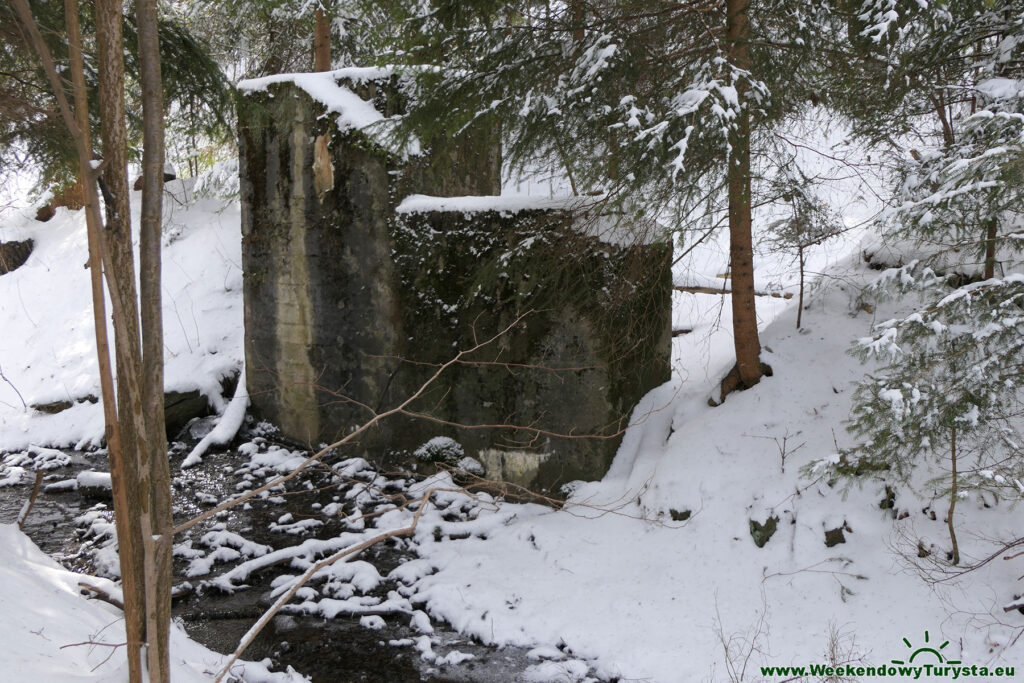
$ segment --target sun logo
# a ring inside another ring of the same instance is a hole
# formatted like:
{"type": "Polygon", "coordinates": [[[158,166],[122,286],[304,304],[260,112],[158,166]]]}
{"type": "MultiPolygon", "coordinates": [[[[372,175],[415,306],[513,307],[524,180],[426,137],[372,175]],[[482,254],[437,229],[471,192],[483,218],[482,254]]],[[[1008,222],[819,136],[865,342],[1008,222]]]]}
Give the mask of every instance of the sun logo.
{"type": "MultiPolygon", "coordinates": [[[[961,660],[946,660],[940,651],[950,645],[948,640],[944,641],[937,649],[927,645],[915,648],[907,638],[902,638],[907,648],[913,650],[908,661],[893,659],[891,663],[900,665],[907,664],[912,664],[917,656],[925,653],[932,654],[937,657],[938,663],[946,663],[952,665],[960,664],[961,660]]],[[[928,644],[930,640],[929,631],[924,631],[924,642],[928,644]]]]}

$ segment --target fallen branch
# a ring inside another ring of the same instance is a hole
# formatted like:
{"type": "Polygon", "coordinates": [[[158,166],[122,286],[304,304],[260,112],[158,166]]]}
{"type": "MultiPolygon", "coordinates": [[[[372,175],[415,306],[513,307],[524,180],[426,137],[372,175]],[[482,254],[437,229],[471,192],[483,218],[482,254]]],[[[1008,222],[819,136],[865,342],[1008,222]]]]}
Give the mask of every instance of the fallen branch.
{"type": "MultiPolygon", "coordinates": [[[[719,295],[725,295],[732,294],[732,290],[723,288],[715,288],[703,286],[690,286],[674,285],[673,290],[689,293],[695,293],[719,295]]],[[[788,300],[792,298],[793,294],[789,292],[761,292],[755,291],[753,295],[763,297],[779,298],[788,300]]]]}
{"type": "Polygon", "coordinates": [[[107,603],[123,611],[124,607],[123,601],[115,595],[100,587],[84,582],[79,582],[79,587],[94,594],[95,598],[107,603]]]}
{"type": "Polygon", "coordinates": [[[263,629],[313,576],[320,570],[389,538],[413,535],[423,512],[437,488],[432,488],[427,490],[419,500],[420,504],[409,526],[382,533],[356,545],[343,549],[311,566],[303,575],[298,578],[288,591],[281,595],[244,636],[215,679],[215,683],[220,683],[228,673],[234,664],[263,629]]]}
{"type": "Polygon", "coordinates": [[[17,519],[17,523],[19,531],[23,530],[25,522],[29,514],[32,509],[40,491],[44,473],[42,469],[37,469],[34,485],[29,498],[19,512],[17,519]]]}
{"type": "Polygon", "coordinates": [[[82,641],[82,642],[63,645],[60,649],[83,646],[98,646],[114,648],[122,647],[128,644],[127,642],[119,643],[108,643],[93,641],[82,641]]]}

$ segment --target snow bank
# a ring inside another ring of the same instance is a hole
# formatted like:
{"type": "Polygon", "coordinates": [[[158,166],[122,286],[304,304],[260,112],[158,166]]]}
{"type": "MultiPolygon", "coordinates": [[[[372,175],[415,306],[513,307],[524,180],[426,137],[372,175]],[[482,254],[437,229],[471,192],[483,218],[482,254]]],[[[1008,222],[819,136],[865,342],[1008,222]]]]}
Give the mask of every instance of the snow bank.
{"type": "Polygon", "coordinates": [[[246,388],[244,368],[240,374],[234,395],[217,424],[193,449],[181,464],[181,468],[187,468],[199,464],[202,460],[202,456],[211,446],[222,445],[226,444],[233,440],[243,423],[249,403],[249,398],[246,388]]]}
{"type": "MultiPolygon", "coordinates": [[[[0,612],[5,616],[0,621],[0,670],[7,672],[8,679],[38,683],[68,683],[74,681],[111,683],[129,680],[123,646],[125,638],[121,611],[104,602],[86,599],[80,595],[79,582],[99,587],[117,596],[120,590],[110,581],[68,571],[49,558],[13,525],[0,525],[0,612]]],[[[171,679],[176,683],[209,682],[223,664],[225,657],[193,641],[177,626],[171,625],[171,679]]],[[[271,673],[260,663],[240,662],[235,672],[243,681],[274,683],[298,682],[306,679],[295,673],[271,673]]]]}
{"type": "MultiPolygon", "coordinates": [[[[45,224],[34,220],[27,209],[0,223],[0,241],[32,238],[36,249],[22,267],[0,278],[0,369],[7,381],[0,380],[0,450],[21,451],[34,444],[81,448],[100,445],[103,434],[102,406],[90,401],[100,395],[91,302],[84,212],[59,208],[55,217],[45,224]],[[43,414],[22,404],[29,406],[64,401],[73,406],[56,414],[43,414]]],[[[189,179],[165,184],[163,248],[163,306],[165,349],[165,389],[182,392],[200,390],[217,409],[224,409],[219,380],[239,371],[243,356],[242,336],[243,324],[239,203],[216,199],[194,200],[189,179]]],[[[132,219],[138,225],[140,194],[132,193],[132,219]]]]}
{"type": "Polygon", "coordinates": [[[993,100],[1005,99],[1016,97],[1024,87],[1024,81],[1006,78],[991,78],[979,82],[974,88],[988,99],[993,100]]]}

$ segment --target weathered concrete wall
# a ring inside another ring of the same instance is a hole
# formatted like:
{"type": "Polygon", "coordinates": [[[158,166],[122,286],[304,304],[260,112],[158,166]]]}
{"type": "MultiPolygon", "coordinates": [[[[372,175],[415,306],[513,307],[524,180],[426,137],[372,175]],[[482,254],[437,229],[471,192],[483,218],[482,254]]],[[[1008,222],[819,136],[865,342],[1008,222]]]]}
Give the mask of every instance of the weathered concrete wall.
{"type": "MultiPolygon", "coordinates": [[[[437,434],[452,436],[486,464],[490,473],[543,489],[574,479],[601,477],[620,442],[618,434],[638,398],[669,377],[670,249],[659,244],[620,249],[579,233],[567,212],[530,211],[511,217],[496,212],[395,214],[397,203],[410,192],[439,195],[496,194],[500,187],[500,161],[490,134],[482,131],[411,164],[401,164],[358,132],[340,133],[322,114],[322,107],[293,85],[281,84],[243,98],[239,106],[247,378],[254,411],[294,439],[313,444],[337,440],[377,412],[396,406],[457,351],[492,336],[532,309],[515,329],[465,360],[484,364],[454,366],[410,408],[423,417],[391,419],[360,440],[358,449],[370,457],[407,452],[437,434]],[[314,188],[313,159],[317,136],[328,135],[334,187],[318,195],[314,188]],[[537,429],[463,429],[450,425],[528,425],[537,429]],[[555,435],[596,435],[608,438],[563,438],[555,435]]],[[[363,96],[380,98],[380,90],[358,87],[363,96]]]]}
{"type": "MultiPolygon", "coordinates": [[[[445,363],[456,349],[468,349],[524,316],[520,324],[449,372],[420,402],[432,415],[467,424],[529,425],[541,431],[507,428],[486,431],[449,427],[442,430],[483,461],[490,474],[544,488],[568,481],[601,477],[611,462],[634,405],[647,391],[669,379],[670,317],[670,249],[662,244],[619,248],[578,232],[569,213],[554,211],[524,211],[508,217],[496,212],[436,212],[398,216],[393,231],[402,315],[410,357],[432,364],[445,363]]],[[[425,379],[428,368],[405,366],[401,391],[407,393],[425,379]]],[[[426,421],[415,425],[420,437],[437,434],[438,425],[426,421]]]]}

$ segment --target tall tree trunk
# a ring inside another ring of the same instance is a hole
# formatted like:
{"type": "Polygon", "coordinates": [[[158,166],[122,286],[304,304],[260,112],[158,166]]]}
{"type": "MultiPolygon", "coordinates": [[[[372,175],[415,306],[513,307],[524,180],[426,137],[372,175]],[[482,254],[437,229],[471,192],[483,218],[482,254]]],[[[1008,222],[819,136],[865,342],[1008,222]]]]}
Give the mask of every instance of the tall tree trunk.
{"type": "Polygon", "coordinates": [[[572,25],[573,40],[577,43],[581,42],[585,36],[585,27],[586,13],[583,0],[570,0],[569,6],[572,25]]]}
{"type": "MultiPolygon", "coordinates": [[[[79,165],[79,177],[84,187],[95,330],[108,451],[110,462],[122,583],[130,683],[142,682],[142,672],[139,646],[143,643],[144,615],[144,599],[142,550],[137,519],[139,489],[133,451],[124,444],[115,400],[107,331],[102,277],[106,249],[104,232],[100,215],[95,172],[91,165],[92,151],[89,134],[87,98],[76,0],[65,0],[66,23],[75,110],[70,109],[64,90],[64,86],[26,0],[10,0],[49,79],[65,123],[75,142],[79,165]]],[[[105,58],[120,57],[120,11],[118,7],[115,17],[109,12],[102,14],[102,31],[98,31],[99,42],[112,39],[111,28],[116,28],[117,50],[105,47],[105,58]]],[[[111,293],[116,309],[121,302],[116,291],[111,293]]],[[[113,84],[107,75],[102,75],[109,90],[113,84]]],[[[100,25],[101,13],[97,11],[97,21],[100,25]]],[[[134,288],[134,273],[130,281],[134,288]]]]}
{"type": "MultiPolygon", "coordinates": [[[[735,125],[729,136],[731,152],[727,172],[729,225],[730,235],[730,269],[732,281],[732,310],[736,364],[739,386],[733,388],[748,388],[757,384],[763,375],[759,357],[760,349],[755,306],[751,206],[749,115],[747,104],[748,84],[745,76],[737,79],[736,88],[739,107],[735,125]]],[[[736,68],[749,71],[751,67],[749,44],[750,30],[748,12],[750,0],[726,0],[727,19],[726,34],[730,52],[730,62],[736,68]]]]}
{"type": "MultiPolygon", "coordinates": [[[[106,279],[110,294],[115,332],[115,353],[117,364],[117,402],[129,516],[116,522],[128,525],[128,532],[138,541],[128,550],[133,556],[126,558],[122,549],[122,567],[128,566],[136,581],[125,589],[134,592],[131,601],[142,606],[145,615],[145,588],[143,530],[139,513],[148,494],[140,484],[141,445],[145,443],[147,431],[141,392],[141,349],[127,176],[127,135],[126,131],[122,26],[122,6],[120,0],[96,0],[95,5],[99,96],[104,163],[102,176],[107,212],[106,229],[100,232],[106,279]]],[[[128,624],[128,643],[145,643],[144,622],[134,615],[128,624]]]]}
{"type": "Polygon", "coordinates": [[[331,70],[330,20],[322,5],[316,9],[315,14],[314,39],[314,66],[313,70],[318,72],[331,70]]]}
{"type": "MultiPolygon", "coordinates": [[[[326,192],[334,188],[335,182],[333,164],[329,148],[330,136],[325,133],[318,136],[314,142],[314,188],[318,199],[322,200],[326,192]]],[[[329,6],[328,0],[323,0],[315,13],[314,42],[314,71],[320,72],[331,70],[330,20],[324,8],[329,6]]]]}
{"type": "Polygon", "coordinates": [[[146,419],[146,439],[140,442],[140,488],[143,498],[141,520],[145,548],[147,653],[149,679],[155,683],[169,683],[169,634],[171,603],[172,561],[172,509],[163,397],[163,344],[161,290],[161,253],[163,174],[165,154],[162,89],[156,0],[136,0],[143,116],[143,176],[140,230],[140,296],[142,355],[142,402],[146,419]]]}

